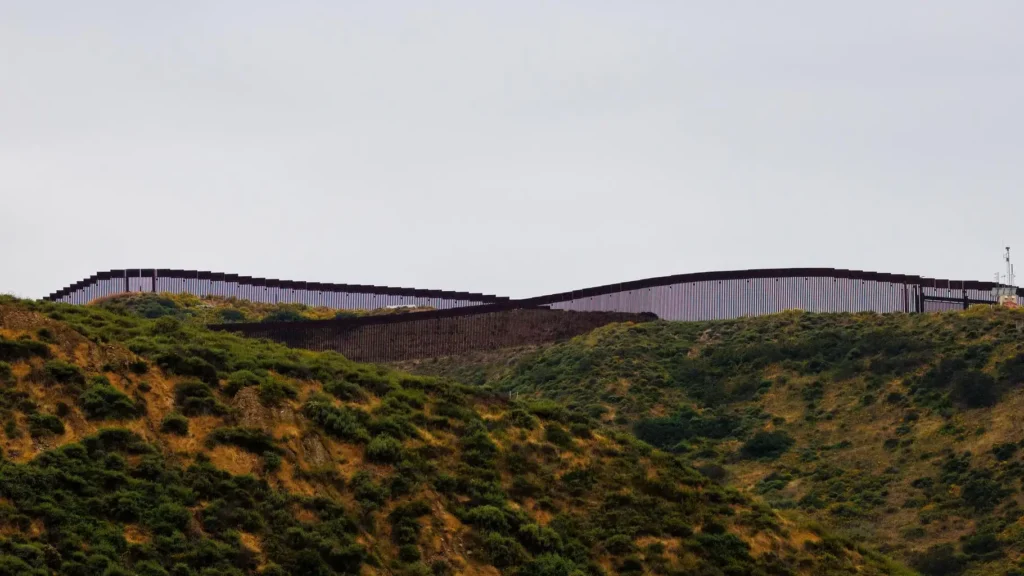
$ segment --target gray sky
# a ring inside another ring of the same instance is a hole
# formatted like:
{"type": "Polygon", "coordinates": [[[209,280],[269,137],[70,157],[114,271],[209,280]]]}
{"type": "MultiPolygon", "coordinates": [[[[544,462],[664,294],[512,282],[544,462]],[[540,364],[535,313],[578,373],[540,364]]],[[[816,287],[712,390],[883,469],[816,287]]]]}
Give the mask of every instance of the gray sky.
{"type": "Polygon", "coordinates": [[[0,291],[36,298],[102,269],[130,267],[203,269],[277,278],[481,291],[519,297],[673,273],[757,267],[825,266],[986,280],[999,268],[1002,245],[1017,246],[1024,278],[1024,34],[1024,2],[958,1],[450,2],[137,2],[0,0],[0,291]]]}

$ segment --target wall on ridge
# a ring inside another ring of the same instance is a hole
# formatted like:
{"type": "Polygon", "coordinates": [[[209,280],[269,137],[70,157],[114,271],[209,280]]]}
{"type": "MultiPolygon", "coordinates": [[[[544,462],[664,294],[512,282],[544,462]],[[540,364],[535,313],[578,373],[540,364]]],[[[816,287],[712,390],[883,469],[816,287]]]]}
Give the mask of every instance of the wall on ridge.
{"type": "Polygon", "coordinates": [[[217,296],[271,304],[294,303],[338,309],[374,309],[392,306],[417,306],[444,309],[507,301],[505,297],[464,292],[366,285],[339,284],[269,279],[206,271],[159,269],[128,269],[100,272],[47,296],[45,300],[74,304],[87,304],[97,299],[127,292],[150,292],[189,293],[200,297],[217,296]]]}

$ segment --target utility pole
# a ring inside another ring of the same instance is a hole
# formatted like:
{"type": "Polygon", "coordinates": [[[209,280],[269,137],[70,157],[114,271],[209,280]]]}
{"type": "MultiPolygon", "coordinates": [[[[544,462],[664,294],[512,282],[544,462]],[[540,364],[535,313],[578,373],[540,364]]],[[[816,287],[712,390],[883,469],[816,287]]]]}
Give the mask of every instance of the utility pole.
{"type": "Polygon", "coordinates": [[[1006,269],[1005,275],[996,273],[995,278],[997,286],[993,289],[993,293],[997,298],[998,305],[1015,308],[1018,307],[1017,289],[1015,285],[1015,277],[1013,265],[1010,258],[1010,247],[1006,247],[1004,258],[1006,269]],[[1001,281],[1005,279],[1005,284],[1001,281]]]}

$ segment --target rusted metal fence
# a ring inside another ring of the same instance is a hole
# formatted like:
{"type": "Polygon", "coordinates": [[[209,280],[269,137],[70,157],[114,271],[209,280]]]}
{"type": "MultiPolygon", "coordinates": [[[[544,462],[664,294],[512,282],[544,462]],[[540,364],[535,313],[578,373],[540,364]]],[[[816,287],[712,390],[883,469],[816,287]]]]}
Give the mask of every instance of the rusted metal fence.
{"type": "Polygon", "coordinates": [[[376,316],[320,321],[278,322],[215,325],[210,328],[239,333],[248,337],[272,339],[290,346],[319,351],[334,350],[356,361],[386,362],[457,355],[475,351],[492,350],[566,340],[612,322],[642,322],[657,319],[654,314],[610,312],[579,312],[519,307],[512,304],[489,304],[475,307],[422,312],[400,315],[376,316]]]}

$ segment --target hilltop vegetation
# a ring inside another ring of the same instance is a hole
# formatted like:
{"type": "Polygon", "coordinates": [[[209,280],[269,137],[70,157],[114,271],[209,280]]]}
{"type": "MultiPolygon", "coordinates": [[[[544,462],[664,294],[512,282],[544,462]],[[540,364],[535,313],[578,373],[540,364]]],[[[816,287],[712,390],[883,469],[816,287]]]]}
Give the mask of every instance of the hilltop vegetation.
{"type": "Polygon", "coordinates": [[[514,401],[483,388],[351,362],[337,354],[308,352],[207,330],[187,315],[161,314],[153,320],[132,301],[80,307],[0,298],[0,448],[0,574],[202,575],[277,574],[509,574],[548,576],[617,574],[778,575],[803,574],[897,574],[905,572],[874,552],[778,514],[756,500],[718,484],[692,467],[686,452],[656,449],[605,423],[593,413],[555,401],[514,401]]]}
{"type": "Polygon", "coordinates": [[[467,383],[527,398],[551,398],[635,436],[651,446],[679,455],[724,485],[764,499],[771,506],[808,517],[853,540],[868,543],[929,575],[1024,574],[1024,458],[1024,313],[980,307],[963,313],[912,315],[786,313],[767,317],[708,323],[655,323],[609,326],[572,341],[502,358],[464,359],[418,363],[416,371],[452,376],[467,383]]]}
{"type": "Polygon", "coordinates": [[[402,313],[431,309],[427,307],[409,308],[388,308],[341,310],[325,307],[315,307],[293,303],[270,304],[215,296],[200,297],[186,293],[177,294],[167,293],[128,293],[96,300],[92,306],[119,314],[152,319],[168,316],[187,322],[203,324],[311,320],[322,320],[386,314],[402,313]]]}

